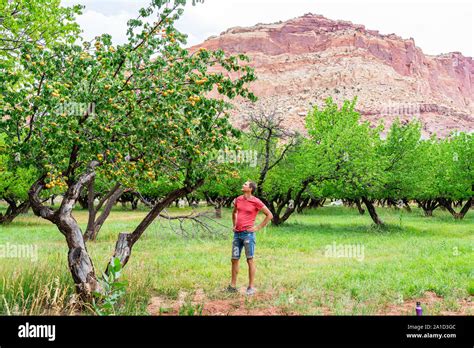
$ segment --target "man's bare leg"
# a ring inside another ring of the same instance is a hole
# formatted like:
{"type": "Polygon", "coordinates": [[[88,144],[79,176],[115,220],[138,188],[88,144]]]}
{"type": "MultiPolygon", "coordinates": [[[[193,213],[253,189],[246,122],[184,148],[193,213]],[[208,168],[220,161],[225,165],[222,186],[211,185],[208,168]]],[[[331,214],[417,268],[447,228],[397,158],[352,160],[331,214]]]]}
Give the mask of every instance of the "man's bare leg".
{"type": "Polygon", "coordinates": [[[252,258],[248,258],[247,261],[249,269],[249,288],[254,288],[254,281],[256,269],[254,259],[252,258]]]}
{"type": "Polygon", "coordinates": [[[239,259],[232,259],[232,276],[231,285],[232,287],[236,287],[237,276],[239,271],[239,259]]]}

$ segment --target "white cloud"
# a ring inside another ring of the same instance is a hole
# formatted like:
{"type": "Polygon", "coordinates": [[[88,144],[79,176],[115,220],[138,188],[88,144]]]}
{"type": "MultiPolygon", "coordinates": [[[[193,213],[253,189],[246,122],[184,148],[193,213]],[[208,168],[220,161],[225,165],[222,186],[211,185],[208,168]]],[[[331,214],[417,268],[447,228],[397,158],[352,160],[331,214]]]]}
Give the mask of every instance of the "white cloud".
{"type": "MultiPolygon", "coordinates": [[[[417,46],[430,55],[455,51],[459,51],[468,56],[473,56],[474,26],[473,2],[468,0],[455,2],[420,0],[411,1],[405,0],[394,2],[390,0],[383,1],[357,0],[349,1],[305,0],[205,0],[204,4],[194,6],[188,5],[184,15],[176,25],[184,33],[188,34],[188,44],[193,45],[201,42],[211,35],[217,35],[233,26],[250,26],[259,23],[269,23],[296,17],[309,12],[323,15],[328,18],[346,20],[365,25],[369,29],[378,30],[383,34],[394,33],[404,38],[413,37],[417,46]]],[[[66,0],[63,4],[81,3],[87,5],[83,15],[78,20],[83,28],[85,38],[90,39],[99,34],[105,32],[112,34],[116,43],[124,43],[127,19],[136,17],[138,9],[148,4],[147,0],[103,0],[99,1],[85,0],[66,0]]]]}

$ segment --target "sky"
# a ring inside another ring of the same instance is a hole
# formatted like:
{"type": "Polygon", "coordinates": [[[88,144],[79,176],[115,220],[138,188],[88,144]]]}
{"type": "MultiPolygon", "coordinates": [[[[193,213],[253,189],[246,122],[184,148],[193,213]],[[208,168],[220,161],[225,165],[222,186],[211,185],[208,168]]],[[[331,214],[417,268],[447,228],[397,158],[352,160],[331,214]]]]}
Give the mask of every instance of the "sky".
{"type": "MultiPolygon", "coordinates": [[[[188,36],[188,46],[199,44],[212,35],[218,35],[229,28],[237,26],[250,26],[260,23],[270,23],[291,19],[308,13],[319,14],[331,19],[347,20],[357,24],[363,24],[367,29],[378,30],[382,34],[394,33],[406,39],[414,37],[416,46],[420,47],[424,53],[433,55],[456,51],[470,57],[474,57],[474,0],[439,1],[435,0],[376,0],[331,0],[206,0],[202,3],[192,6],[190,1],[185,10],[184,14],[177,23],[177,28],[188,36]]],[[[128,19],[136,17],[139,9],[148,5],[149,0],[62,0],[63,5],[81,4],[86,6],[78,20],[84,31],[83,36],[87,41],[103,33],[111,34],[115,44],[123,43],[126,38],[126,24],[128,19]]]]}

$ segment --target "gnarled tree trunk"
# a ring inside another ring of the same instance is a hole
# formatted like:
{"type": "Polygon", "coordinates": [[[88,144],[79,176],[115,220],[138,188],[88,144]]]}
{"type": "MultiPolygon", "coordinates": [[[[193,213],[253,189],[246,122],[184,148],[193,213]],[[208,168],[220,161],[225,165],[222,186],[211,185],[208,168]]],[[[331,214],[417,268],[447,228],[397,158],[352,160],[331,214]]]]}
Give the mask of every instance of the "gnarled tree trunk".
{"type": "Polygon", "coordinates": [[[422,208],[426,217],[432,217],[433,215],[433,211],[440,206],[440,202],[438,200],[432,199],[428,199],[424,200],[417,200],[418,205],[422,208]]]}
{"type": "Polygon", "coordinates": [[[44,176],[32,185],[29,191],[30,204],[36,216],[40,216],[54,223],[65,237],[69,249],[68,254],[68,265],[76,287],[76,290],[85,301],[90,301],[93,292],[100,292],[102,290],[96,276],[93,264],[86,247],[82,232],[77,222],[72,215],[72,209],[84,185],[88,183],[95,175],[94,168],[98,163],[94,161],[90,165],[86,174],[82,175],[78,181],[69,187],[63,198],[62,202],[58,210],[54,210],[50,207],[44,206],[39,198],[40,193],[44,187],[44,176]]]}
{"type": "Polygon", "coordinates": [[[84,237],[85,240],[96,240],[99,232],[103,224],[110,214],[113,207],[119,198],[126,190],[123,189],[119,183],[118,183],[101,199],[96,207],[94,207],[94,200],[95,196],[94,189],[94,178],[92,178],[88,184],[88,204],[89,216],[88,223],[84,237]],[[98,212],[104,206],[104,209],[100,216],[96,219],[98,212]],[[105,207],[104,205],[105,201],[106,202],[105,207]]]}
{"type": "Polygon", "coordinates": [[[5,196],[4,200],[8,203],[8,207],[6,212],[4,213],[6,214],[0,214],[0,224],[8,224],[10,223],[19,215],[26,212],[29,209],[30,205],[29,201],[21,202],[18,206],[16,201],[5,196]]]}
{"type": "Polygon", "coordinates": [[[262,202],[268,207],[271,212],[273,216],[272,225],[278,226],[287,221],[290,216],[294,213],[303,200],[302,196],[305,191],[310,184],[314,182],[314,177],[309,177],[302,181],[300,189],[298,190],[294,199],[291,208],[288,204],[292,198],[292,188],[290,188],[284,197],[280,197],[271,201],[267,201],[266,199],[262,199],[262,202]],[[283,216],[282,213],[284,207],[287,207],[284,211],[283,216]],[[275,209],[274,203],[277,207],[275,209]]]}
{"type": "Polygon", "coordinates": [[[355,203],[357,207],[359,214],[361,215],[365,214],[365,210],[362,207],[361,203],[359,199],[355,199],[355,203]]]}
{"type": "Polygon", "coordinates": [[[452,216],[456,219],[463,219],[464,217],[471,207],[473,200],[471,196],[464,205],[459,213],[456,212],[452,206],[454,201],[450,200],[444,199],[443,198],[439,199],[440,204],[450,212],[452,216]]]}
{"type": "Polygon", "coordinates": [[[309,206],[310,198],[310,197],[306,197],[297,205],[295,204],[297,212],[298,213],[302,213],[304,209],[308,207],[309,206]]]}
{"type": "Polygon", "coordinates": [[[362,197],[362,200],[366,207],[374,223],[379,226],[384,224],[382,220],[379,218],[374,206],[370,200],[366,197],[362,197]]]}
{"type": "Polygon", "coordinates": [[[77,292],[82,295],[84,299],[89,300],[93,292],[98,291],[102,291],[96,277],[93,263],[88,253],[83,237],[81,229],[74,218],[69,214],[60,216],[57,225],[61,232],[65,235],[69,250],[68,253],[68,265],[76,286],[77,288],[77,292]]]}
{"type": "MultiPolygon", "coordinates": [[[[126,265],[131,255],[132,248],[151,223],[155,220],[162,211],[176,200],[185,196],[190,193],[203,184],[203,180],[199,180],[194,186],[188,186],[172,191],[156,204],[147,215],[135,229],[132,233],[120,233],[117,240],[113,257],[119,258],[122,266],[126,265]]],[[[106,268],[106,273],[109,271],[106,268]]]]}
{"type": "Polygon", "coordinates": [[[204,192],[204,195],[206,199],[206,202],[211,205],[214,206],[215,214],[215,218],[220,219],[222,218],[222,207],[225,201],[225,197],[211,197],[211,196],[208,192],[204,192]]]}

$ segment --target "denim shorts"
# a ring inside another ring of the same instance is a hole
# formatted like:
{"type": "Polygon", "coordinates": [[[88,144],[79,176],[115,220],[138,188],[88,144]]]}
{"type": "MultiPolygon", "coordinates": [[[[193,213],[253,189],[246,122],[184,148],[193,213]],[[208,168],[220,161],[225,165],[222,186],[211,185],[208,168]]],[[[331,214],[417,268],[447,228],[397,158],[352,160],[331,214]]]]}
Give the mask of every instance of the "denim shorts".
{"type": "Polygon", "coordinates": [[[240,259],[242,249],[244,246],[245,250],[246,258],[249,259],[254,257],[255,246],[256,244],[256,239],[255,232],[250,232],[244,231],[242,232],[234,232],[234,237],[232,245],[232,259],[240,259]]]}

